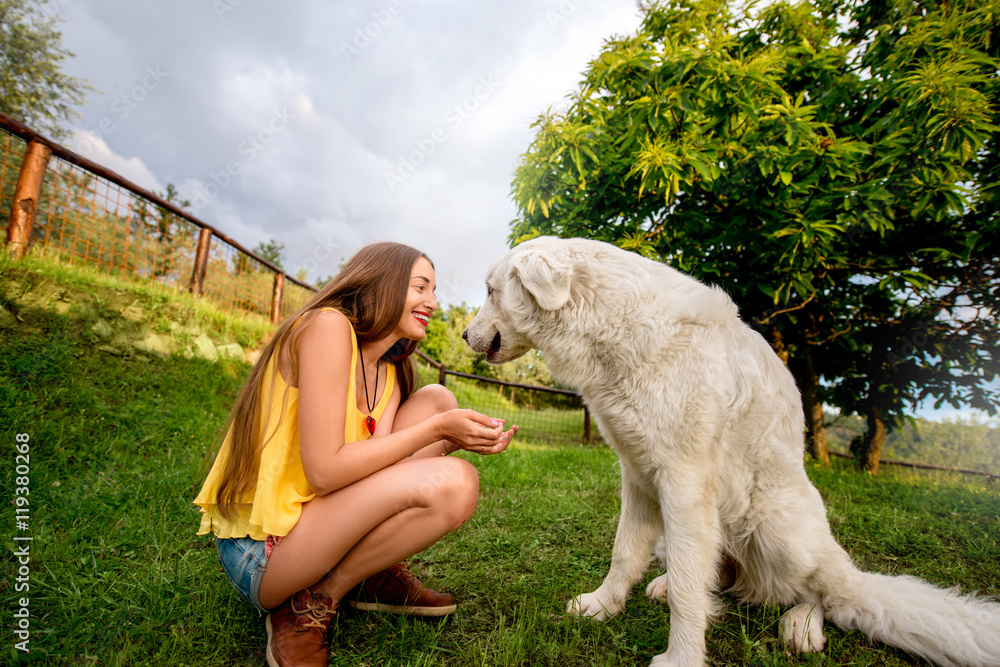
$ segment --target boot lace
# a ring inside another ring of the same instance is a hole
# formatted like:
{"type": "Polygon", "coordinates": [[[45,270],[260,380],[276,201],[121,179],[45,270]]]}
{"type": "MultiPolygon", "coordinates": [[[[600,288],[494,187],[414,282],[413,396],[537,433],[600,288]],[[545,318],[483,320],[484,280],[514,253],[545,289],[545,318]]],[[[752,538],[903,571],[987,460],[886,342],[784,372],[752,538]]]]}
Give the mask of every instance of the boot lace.
{"type": "Polygon", "coordinates": [[[322,630],[326,630],[332,617],[336,612],[336,606],[331,607],[312,598],[310,593],[310,599],[303,610],[297,609],[293,598],[291,608],[294,613],[299,616],[305,616],[308,621],[300,627],[307,628],[314,627],[322,630]]]}
{"type": "Polygon", "coordinates": [[[401,561],[396,567],[399,578],[403,583],[409,587],[411,587],[415,584],[417,584],[423,589],[423,585],[411,571],[409,563],[406,561],[401,561]]]}
{"type": "Polygon", "coordinates": [[[402,573],[404,578],[407,579],[414,578],[408,562],[407,561],[403,561],[396,565],[396,567],[398,572],[402,573]]]}

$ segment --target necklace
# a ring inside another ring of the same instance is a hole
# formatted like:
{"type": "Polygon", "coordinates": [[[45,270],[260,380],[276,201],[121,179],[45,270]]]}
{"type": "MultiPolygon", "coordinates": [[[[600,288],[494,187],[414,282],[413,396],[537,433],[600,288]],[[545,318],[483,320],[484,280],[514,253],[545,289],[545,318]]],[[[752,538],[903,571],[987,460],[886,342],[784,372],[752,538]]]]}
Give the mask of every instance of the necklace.
{"type": "Polygon", "coordinates": [[[365,371],[365,366],[363,356],[361,349],[360,340],[358,340],[358,351],[362,366],[363,380],[365,387],[366,407],[369,413],[366,419],[366,428],[372,436],[376,426],[376,421],[372,414],[374,408],[377,404],[378,395],[377,391],[378,387],[379,360],[376,361],[376,383],[373,391],[375,398],[375,402],[369,406],[369,396],[365,371]]]}

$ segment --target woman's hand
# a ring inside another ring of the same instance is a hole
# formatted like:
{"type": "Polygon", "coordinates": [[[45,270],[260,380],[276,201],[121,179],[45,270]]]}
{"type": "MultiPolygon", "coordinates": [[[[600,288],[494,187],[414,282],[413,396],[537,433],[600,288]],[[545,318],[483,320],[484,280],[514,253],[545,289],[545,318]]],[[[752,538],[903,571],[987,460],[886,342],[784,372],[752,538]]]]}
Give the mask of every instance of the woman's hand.
{"type": "MultiPolygon", "coordinates": [[[[515,425],[510,429],[501,433],[499,439],[490,445],[474,446],[463,446],[461,449],[483,455],[496,454],[505,451],[509,445],[513,437],[518,432],[519,427],[515,425]]],[[[496,420],[500,421],[501,427],[506,423],[502,420],[496,420]]]]}
{"type": "Polygon", "coordinates": [[[458,448],[483,455],[499,453],[505,450],[518,430],[517,425],[504,432],[505,420],[491,418],[472,410],[454,409],[445,413],[444,437],[457,448],[446,447],[453,452],[458,448]]]}

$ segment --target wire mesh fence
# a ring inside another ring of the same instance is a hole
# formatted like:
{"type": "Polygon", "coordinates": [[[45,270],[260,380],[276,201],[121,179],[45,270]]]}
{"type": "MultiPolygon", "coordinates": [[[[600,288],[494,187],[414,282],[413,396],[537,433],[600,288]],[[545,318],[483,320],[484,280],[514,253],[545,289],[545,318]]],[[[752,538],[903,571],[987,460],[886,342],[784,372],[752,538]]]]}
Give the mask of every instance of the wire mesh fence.
{"type": "Polygon", "coordinates": [[[274,280],[274,274],[260,260],[241,252],[231,244],[217,238],[213,238],[206,272],[212,276],[212,280],[205,280],[203,295],[229,309],[236,309],[268,315],[274,280]]]}
{"type": "Polygon", "coordinates": [[[449,370],[418,350],[418,370],[422,384],[441,383],[448,387],[455,396],[460,407],[472,408],[489,416],[505,419],[509,427],[516,424],[520,427],[519,438],[554,444],[593,444],[600,441],[599,431],[592,429],[590,416],[579,394],[568,390],[514,383],[449,370]]]}
{"type": "Polygon", "coordinates": [[[26,142],[19,138],[8,133],[0,133],[0,147],[3,151],[2,161],[0,161],[0,221],[6,234],[7,221],[10,215],[12,202],[17,180],[22,166],[26,142]]]}
{"type": "Polygon", "coordinates": [[[75,261],[95,266],[108,273],[158,282],[181,289],[187,286],[199,232],[198,226],[139,196],[118,184],[99,178],[80,167],[59,158],[52,158],[49,163],[35,223],[32,228],[31,243],[75,261]]]}
{"type": "Polygon", "coordinates": [[[83,263],[115,276],[136,280],[153,280],[179,290],[187,290],[216,302],[221,308],[242,310],[279,321],[304,305],[316,288],[287,274],[276,266],[180,208],[174,200],[149,192],[0,113],[0,221],[10,254],[18,256],[28,251],[42,251],[65,261],[83,263]]]}
{"type": "Polygon", "coordinates": [[[285,284],[284,295],[281,304],[280,319],[284,319],[296,312],[301,308],[316,294],[314,289],[304,287],[296,283],[285,284]]]}

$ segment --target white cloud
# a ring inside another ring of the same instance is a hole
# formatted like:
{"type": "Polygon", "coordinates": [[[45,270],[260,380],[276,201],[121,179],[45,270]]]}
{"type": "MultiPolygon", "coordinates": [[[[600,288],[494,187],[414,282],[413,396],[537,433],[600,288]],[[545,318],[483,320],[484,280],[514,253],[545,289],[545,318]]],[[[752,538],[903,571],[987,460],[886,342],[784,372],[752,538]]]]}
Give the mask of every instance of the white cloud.
{"type": "Polygon", "coordinates": [[[531,121],[551,104],[560,104],[607,37],[639,25],[633,0],[512,0],[506,3],[399,0],[399,11],[389,14],[386,0],[334,3],[306,0],[293,12],[276,11],[273,6],[242,2],[220,16],[207,3],[184,0],[168,4],[145,0],[75,0],[62,6],[64,44],[77,56],[66,64],[71,74],[90,80],[104,93],[90,96],[80,128],[98,136],[109,161],[150,184],[177,183],[180,194],[196,203],[198,217],[249,247],[272,237],[286,245],[286,267],[309,266],[311,279],[335,272],[338,262],[365,243],[388,238],[413,244],[431,255],[455,299],[480,304],[486,267],[505,252],[508,227],[516,212],[508,194],[515,163],[532,139],[531,121]],[[149,68],[164,73],[123,119],[110,106],[148,77],[149,68]],[[401,160],[418,163],[396,187],[388,187],[385,176],[398,171],[401,160]],[[290,117],[278,132],[273,126],[276,110],[290,117]],[[114,122],[111,133],[98,129],[104,118],[114,122]],[[337,238],[339,255],[328,249],[337,238]]]}
{"type": "Polygon", "coordinates": [[[100,165],[117,173],[127,180],[149,191],[162,191],[163,187],[157,178],[149,169],[140,158],[136,157],[127,158],[114,152],[102,138],[95,132],[76,129],[72,134],[67,146],[76,153],[100,165]]]}

